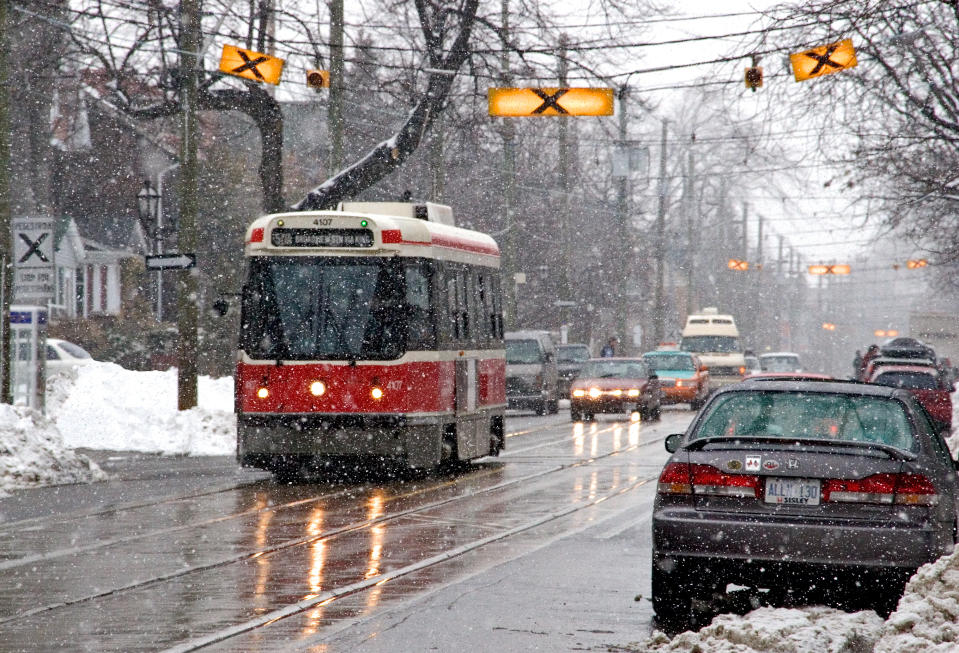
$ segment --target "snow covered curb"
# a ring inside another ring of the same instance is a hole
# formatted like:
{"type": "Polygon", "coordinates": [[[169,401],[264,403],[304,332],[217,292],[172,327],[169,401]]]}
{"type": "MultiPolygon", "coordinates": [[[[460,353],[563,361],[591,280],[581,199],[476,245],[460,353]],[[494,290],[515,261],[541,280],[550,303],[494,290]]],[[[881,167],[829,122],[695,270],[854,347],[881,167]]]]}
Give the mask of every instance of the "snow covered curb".
{"type": "Polygon", "coordinates": [[[4,496],[13,490],[30,487],[104,480],[108,475],[87,457],[72,450],[64,444],[62,437],[52,420],[26,407],[0,404],[0,496],[4,496]]]}

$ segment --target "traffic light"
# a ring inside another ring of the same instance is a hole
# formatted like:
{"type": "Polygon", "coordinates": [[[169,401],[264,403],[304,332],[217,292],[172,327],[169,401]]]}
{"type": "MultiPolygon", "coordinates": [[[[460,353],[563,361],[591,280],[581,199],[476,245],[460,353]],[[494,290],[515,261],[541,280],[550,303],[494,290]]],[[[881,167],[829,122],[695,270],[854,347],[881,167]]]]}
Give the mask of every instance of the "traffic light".
{"type": "Polygon", "coordinates": [[[746,88],[750,88],[755,92],[756,89],[763,86],[763,68],[757,66],[745,67],[745,72],[744,79],[746,88]]]}
{"type": "Polygon", "coordinates": [[[907,260],[906,265],[907,269],[915,269],[925,267],[928,265],[928,260],[924,259],[915,259],[907,260]]]}
{"type": "Polygon", "coordinates": [[[739,271],[749,271],[749,265],[748,261],[737,259],[729,259],[727,265],[730,270],[739,271]]]}
{"type": "Polygon", "coordinates": [[[309,88],[319,89],[320,88],[328,88],[330,85],[330,72],[326,70],[308,70],[306,74],[306,83],[309,88]]]}

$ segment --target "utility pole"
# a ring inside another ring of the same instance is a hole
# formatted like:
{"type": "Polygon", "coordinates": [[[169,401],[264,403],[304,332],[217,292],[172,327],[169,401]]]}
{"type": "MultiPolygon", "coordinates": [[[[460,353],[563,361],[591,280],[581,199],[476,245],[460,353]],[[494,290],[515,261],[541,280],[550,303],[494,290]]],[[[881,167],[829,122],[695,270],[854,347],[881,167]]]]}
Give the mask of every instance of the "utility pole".
{"type": "MultiPolygon", "coordinates": [[[[517,313],[516,300],[516,292],[515,227],[513,219],[513,210],[515,186],[515,155],[514,146],[515,130],[510,118],[501,118],[501,133],[504,143],[504,156],[503,179],[505,246],[503,254],[503,278],[506,284],[506,311],[505,322],[509,327],[515,323],[517,313]]],[[[501,68],[502,86],[512,87],[512,78],[509,59],[509,0],[502,0],[501,5],[502,39],[501,68]]]]}
{"type": "Polygon", "coordinates": [[[344,73],[344,0],[330,0],[330,78],[329,99],[327,117],[327,127],[330,141],[328,173],[331,176],[341,169],[343,161],[343,139],[344,117],[343,113],[344,73]]]}
{"type": "Polygon", "coordinates": [[[749,261],[748,231],[748,203],[743,203],[742,210],[742,254],[743,260],[749,261]]]}
{"type": "Polygon", "coordinates": [[[10,193],[9,105],[9,92],[7,68],[7,54],[9,50],[9,38],[7,22],[8,0],[0,0],[0,265],[0,278],[2,278],[2,290],[0,290],[0,350],[0,403],[12,404],[13,400],[11,390],[10,319],[10,307],[13,289],[13,268],[10,193]]]}
{"type": "Polygon", "coordinates": [[[695,171],[693,146],[695,139],[695,134],[691,139],[688,153],[686,183],[687,241],[687,293],[686,312],[687,316],[693,313],[695,309],[694,285],[696,253],[698,249],[697,223],[695,193],[695,171]]]}
{"type": "MultiPolygon", "coordinates": [[[[569,128],[568,116],[558,116],[559,178],[561,192],[560,205],[561,236],[562,240],[561,246],[562,256],[559,262],[557,298],[564,301],[574,301],[570,278],[572,258],[571,253],[570,204],[571,186],[569,128]]],[[[568,37],[564,32],[559,38],[558,69],[558,82],[560,88],[566,88],[568,84],[567,76],[568,72],[567,51],[568,37]]],[[[561,327],[570,323],[570,308],[564,304],[560,309],[561,327]]]]}
{"type": "Polygon", "coordinates": [[[627,103],[629,91],[628,86],[624,85],[618,90],[619,112],[619,142],[620,154],[624,164],[623,175],[617,179],[618,210],[616,214],[619,245],[617,251],[617,268],[624,275],[623,283],[616,283],[616,329],[619,335],[621,345],[625,348],[629,347],[627,333],[627,287],[632,276],[630,272],[632,266],[628,264],[632,260],[631,243],[628,227],[629,215],[629,190],[630,176],[628,132],[628,116],[627,103]]]}
{"type": "Polygon", "coordinates": [[[665,335],[666,310],[665,305],[665,267],[666,263],[665,246],[665,222],[667,206],[668,183],[666,178],[667,170],[667,148],[668,120],[664,119],[662,123],[660,167],[659,178],[659,200],[654,241],[656,249],[655,256],[657,261],[654,303],[654,327],[653,338],[656,343],[663,342],[665,335]]]}
{"type": "MultiPolygon", "coordinates": [[[[181,116],[180,171],[180,213],[178,233],[178,245],[181,252],[196,252],[196,224],[198,209],[198,188],[197,143],[199,136],[197,122],[198,72],[198,55],[201,44],[201,0],[181,0],[181,25],[180,58],[182,72],[180,94],[181,116]]],[[[197,405],[197,381],[198,271],[194,268],[177,274],[178,362],[178,410],[189,410],[197,405]]]]}

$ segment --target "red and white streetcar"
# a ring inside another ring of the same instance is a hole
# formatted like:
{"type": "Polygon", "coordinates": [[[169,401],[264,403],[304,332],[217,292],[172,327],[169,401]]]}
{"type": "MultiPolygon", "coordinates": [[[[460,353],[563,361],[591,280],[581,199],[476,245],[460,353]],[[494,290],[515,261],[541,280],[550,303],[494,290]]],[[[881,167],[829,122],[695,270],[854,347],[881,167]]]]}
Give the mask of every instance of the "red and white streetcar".
{"type": "Polygon", "coordinates": [[[417,469],[497,454],[504,446],[505,370],[499,248],[489,235],[456,227],[449,207],[433,204],[344,202],[338,210],[278,214],[261,217],[247,229],[245,251],[247,261],[236,372],[237,456],[241,464],[270,470],[279,477],[294,478],[322,463],[340,463],[353,458],[391,459],[417,469]]]}

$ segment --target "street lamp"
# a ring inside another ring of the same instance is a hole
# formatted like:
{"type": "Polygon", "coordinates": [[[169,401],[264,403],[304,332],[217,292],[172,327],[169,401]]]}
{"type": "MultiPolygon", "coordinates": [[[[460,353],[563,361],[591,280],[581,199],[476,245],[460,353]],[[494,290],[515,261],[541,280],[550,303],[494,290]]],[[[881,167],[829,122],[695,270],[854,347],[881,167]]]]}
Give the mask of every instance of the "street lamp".
{"type": "Polygon", "coordinates": [[[151,184],[150,180],[146,179],[137,195],[137,205],[139,222],[152,247],[152,251],[158,251],[160,236],[158,227],[159,221],[159,212],[161,197],[160,193],[151,184]]]}

